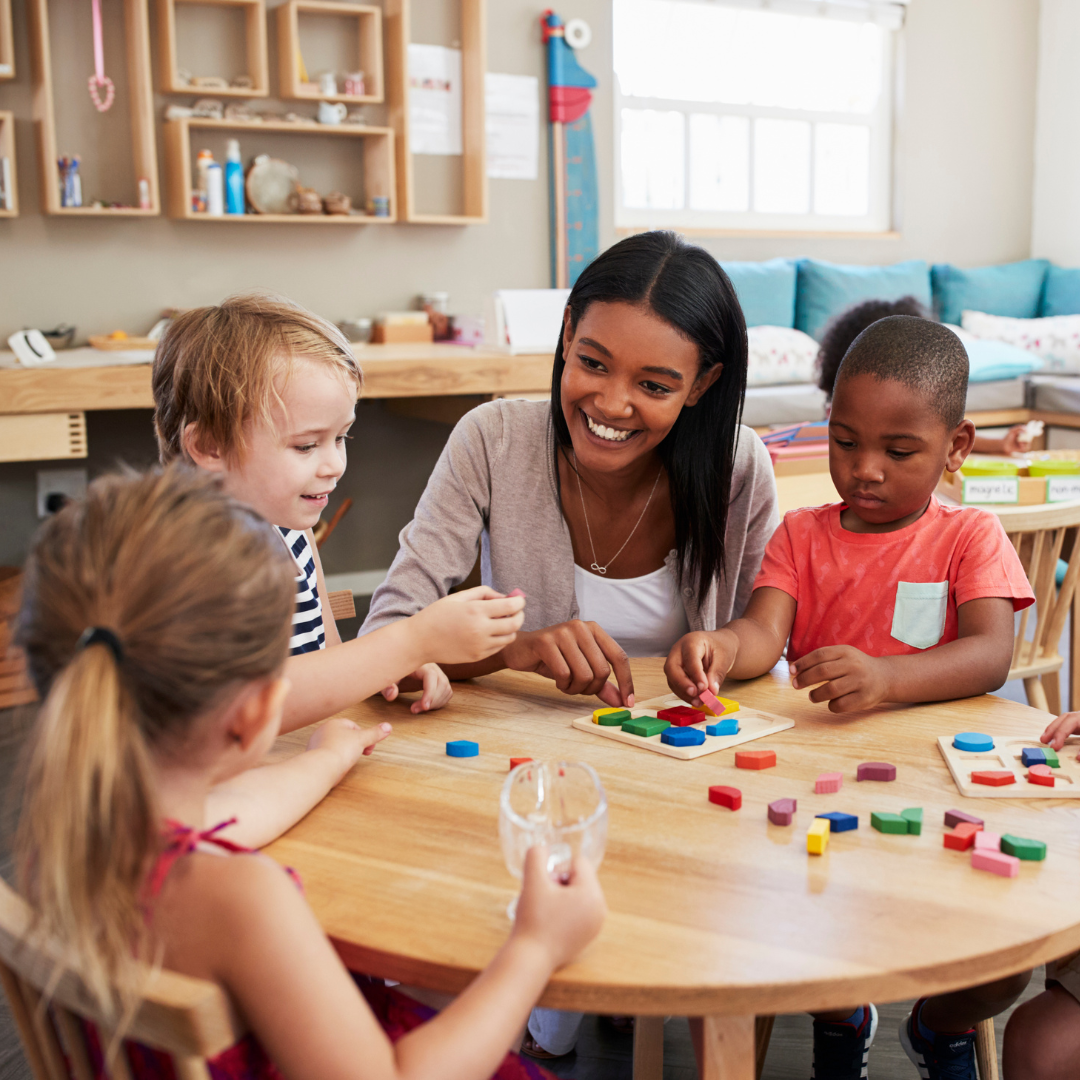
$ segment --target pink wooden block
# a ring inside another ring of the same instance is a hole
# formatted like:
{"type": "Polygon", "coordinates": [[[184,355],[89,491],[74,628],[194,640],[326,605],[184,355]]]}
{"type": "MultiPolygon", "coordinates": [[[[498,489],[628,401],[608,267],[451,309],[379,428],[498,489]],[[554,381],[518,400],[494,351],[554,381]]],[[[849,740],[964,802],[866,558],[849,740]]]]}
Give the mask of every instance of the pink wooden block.
{"type": "Polygon", "coordinates": [[[725,711],[725,707],[711,691],[707,689],[699,693],[699,697],[703,704],[706,706],[718,717],[723,715],[725,711]]]}
{"type": "Polygon", "coordinates": [[[815,794],[830,793],[835,793],[839,791],[842,785],[842,773],[838,772],[827,772],[819,775],[815,783],[815,794]]]}
{"type": "Polygon", "coordinates": [[[786,826],[792,824],[792,820],[797,808],[797,799],[785,798],[774,801],[768,805],[768,819],[773,825],[786,826]]]}
{"type": "Polygon", "coordinates": [[[974,846],[976,850],[981,850],[1000,851],[1001,835],[993,832],[981,831],[975,834],[975,839],[974,846]]]}
{"type": "Polygon", "coordinates": [[[859,765],[857,769],[857,781],[867,780],[874,781],[894,781],[896,777],[896,769],[894,765],[883,762],[867,762],[859,765]]]}
{"type": "Polygon", "coordinates": [[[971,864],[973,868],[987,871],[1005,877],[1013,878],[1018,876],[1020,863],[1019,858],[996,851],[981,849],[973,849],[971,864]]]}

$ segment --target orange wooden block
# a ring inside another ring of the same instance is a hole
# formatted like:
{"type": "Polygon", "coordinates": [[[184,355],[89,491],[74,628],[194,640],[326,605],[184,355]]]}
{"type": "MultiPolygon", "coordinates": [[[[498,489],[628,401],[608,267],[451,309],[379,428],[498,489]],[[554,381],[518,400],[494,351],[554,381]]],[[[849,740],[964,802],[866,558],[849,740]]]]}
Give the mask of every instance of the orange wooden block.
{"type": "Polygon", "coordinates": [[[953,850],[963,851],[973,846],[975,834],[982,828],[971,823],[964,822],[957,825],[951,832],[944,834],[944,847],[953,850]]]}
{"type": "Polygon", "coordinates": [[[511,770],[524,763],[530,762],[534,760],[530,757],[510,757],[510,766],[511,770]]]}
{"type": "Polygon", "coordinates": [[[1012,772],[999,770],[997,771],[978,771],[972,772],[971,777],[972,783],[981,784],[989,786],[1002,786],[1015,783],[1015,776],[1012,772]]]}
{"type": "Polygon", "coordinates": [[[737,768],[759,770],[774,767],[777,763],[776,751],[768,750],[751,750],[749,751],[737,751],[735,755],[735,764],[737,768]]]}

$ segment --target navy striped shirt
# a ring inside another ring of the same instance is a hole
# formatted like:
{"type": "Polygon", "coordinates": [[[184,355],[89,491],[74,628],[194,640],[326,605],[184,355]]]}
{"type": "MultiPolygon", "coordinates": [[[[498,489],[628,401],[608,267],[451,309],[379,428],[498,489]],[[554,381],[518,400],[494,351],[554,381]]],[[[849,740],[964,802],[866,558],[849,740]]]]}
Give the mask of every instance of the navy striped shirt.
{"type": "Polygon", "coordinates": [[[318,651],[326,646],[321,603],[318,590],[314,558],[306,533],[278,526],[284,541],[297,564],[300,573],[296,576],[297,600],[292,620],[292,632],[290,640],[290,655],[318,651]]]}

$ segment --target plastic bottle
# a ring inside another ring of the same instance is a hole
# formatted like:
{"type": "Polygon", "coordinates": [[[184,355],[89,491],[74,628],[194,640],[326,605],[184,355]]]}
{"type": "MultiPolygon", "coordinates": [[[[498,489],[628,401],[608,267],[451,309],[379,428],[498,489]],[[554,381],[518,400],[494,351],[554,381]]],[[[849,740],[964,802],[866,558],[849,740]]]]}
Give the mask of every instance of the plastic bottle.
{"type": "Polygon", "coordinates": [[[231,139],[227,142],[225,171],[224,175],[227,213],[232,214],[243,214],[245,210],[245,199],[243,169],[240,152],[239,142],[235,139],[231,139]]]}
{"type": "Polygon", "coordinates": [[[209,149],[201,149],[198,154],[196,164],[196,186],[193,198],[193,211],[203,213],[207,212],[207,166],[214,161],[212,153],[209,149]]]}
{"type": "Polygon", "coordinates": [[[223,172],[220,164],[211,160],[207,165],[206,170],[207,196],[207,214],[214,216],[221,216],[225,213],[224,196],[224,183],[223,172]]]}

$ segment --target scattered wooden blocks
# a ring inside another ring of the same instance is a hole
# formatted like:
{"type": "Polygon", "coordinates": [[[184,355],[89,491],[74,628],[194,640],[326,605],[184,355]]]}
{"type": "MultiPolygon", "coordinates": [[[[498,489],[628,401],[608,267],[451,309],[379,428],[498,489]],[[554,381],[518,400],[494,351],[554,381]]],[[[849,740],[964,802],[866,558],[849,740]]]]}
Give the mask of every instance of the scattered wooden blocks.
{"type": "Polygon", "coordinates": [[[992,751],[994,747],[993,739],[985,734],[974,732],[964,732],[954,736],[952,747],[962,751],[979,753],[992,751]]]}
{"type": "Polygon", "coordinates": [[[842,785],[842,773],[838,772],[828,772],[819,775],[815,783],[815,794],[831,793],[835,793],[839,791],[842,785]]]}
{"type": "Polygon", "coordinates": [[[944,834],[943,843],[944,847],[951,850],[964,851],[973,846],[975,833],[980,831],[981,827],[967,822],[961,822],[951,832],[944,834]]]}
{"type": "Polygon", "coordinates": [[[1003,877],[1013,878],[1018,876],[1020,859],[998,851],[976,848],[972,853],[971,864],[973,868],[990,872],[1003,877]]]}
{"type": "Polygon", "coordinates": [[[871,825],[877,831],[888,834],[905,835],[909,833],[909,822],[899,814],[880,812],[872,812],[871,817],[871,825]]]}
{"type": "Polygon", "coordinates": [[[1057,753],[1052,749],[1046,746],[1043,750],[1046,761],[1045,760],[1046,765],[1053,769],[1060,768],[1060,762],[1057,753]]]}
{"type": "Polygon", "coordinates": [[[478,743],[467,740],[448,741],[445,745],[445,751],[448,756],[459,758],[464,758],[478,756],[479,752],[479,748],[478,743]]]}
{"type": "Polygon", "coordinates": [[[627,721],[631,719],[631,714],[629,710],[624,708],[606,708],[593,711],[593,722],[603,726],[620,726],[627,721]]]}
{"type": "Polygon", "coordinates": [[[830,831],[836,833],[854,830],[858,828],[858,816],[837,811],[824,813],[817,814],[815,818],[825,819],[829,821],[830,825],[830,831]]]}
{"type": "Polygon", "coordinates": [[[807,836],[807,850],[808,854],[822,855],[828,846],[831,824],[827,820],[820,818],[815,818],[810,827],[807,836]]]}
{"type": "Polygon", "coordinates": [[[684,727],[698,723],[703,719],[699,711],[687,706],[676,706],[657,711],[657,718],[668,722],[677,727],[684,727]]]}
{"type": "Polygon", "coordinates": [[[735,764],[737,768],[755,770],[761,770],[773,767],[778,763],[775,751],[769,750],[751,750],[749,751],[736,751],[735,756],[735,764]]]}
{"type": "Polygon", "coordinates": [[[894,781],[896,777],[896,769],[894,765],[882,762],[867,762],[859,765],[857,769],[857,781],[894,781]]]}
{"type": "Polygon", "coordinates": [[[522,764],[531,762],[534,760],[530,757],[510,757],[510,766],[511,770],[522,764]]]}
{"type": "Polygon", "coordinates": [[[922,808],[910,808],[902,810],[900,815],[907,823],[907,831],[909,835],[921,835],[923,820],[923,812],[922,808]]]}
{"type": "Polygon", "coordinates": [[[982,771],[972,771],[971,776],[972,783],[998,787],[1016,783],[1016,778],[1012,772],[1004,770],[984,770],[982,771]]]}
{"type": "Polygon", "coordinates": [[[1040,748],[1024,748],[1021,752],[1021,762],[1027,769],[1034,765],[1046,765],[1046,759],[1044,751],[1040,748]]]}
{"type": "Polygon", "coordinates": [[[740,790],[733,787],[721,785],[709,786],[708,797],[710,802],[719,805],[724,806],[733,811],[740,809],[742,804],[742,794],[740,790]]]}
{"type": "Polygon", "coordinates": [[[797,799],[784,798],[773,802],[768,805],[768,819],[772,824],[780,826],[791,826],[797,807],[797,799]]]}
{"type": "Polygon", "coordinates": [[[715,723],[707,724],[705,730],[707,735],[712,736],[729,736],[739,734],[739,721],[733,717],[719,720],[715,723]]]}
{"type": "Polygon", "coordinates": [[[1014,856],[1024,861],[1043,861],[1046,856],[1046,843],[1035,840],[1017,837],[1010,834],[1004,834],[1001,838],[1001,851],[1005,854],[1014,856]]]}
{"type": "Polygon", "coordinates": [[[984,820],[956,809],[945,811],[944,819],[944,823],[947,828],[953,828],[962,822],[966,822],[982,827],[984,824],[984,820]]]}
{"type": "Polygon", "coordinates": [[[660,734],[671,726],[670,722],[664,719],[647,717],[638,717],[622,723],[621,730],[625,732],[647,738],[660,734]]]}
{"type": "Polygon", "coordinates": [[[977,850],[990,851],[1000,851],[1001,837],[999,834],[980,830],[975,834],[974,841],[974,848],[977,850]]]}
{"type": "Polygon", "coordinates": [[[1045,764],[1035,764],[1030,767],[1026,777],[1030,783],[1051,787],[1055,786],[1055,777],[1050,767],[1045,764]]]}
{"type": "Polygon", "coordinates": [[[691,728],[669,727],[661,733],[661,742],[669,745],[681,747],[699,745],[705,742],[705,733],[699,729],[691,728]]]}

